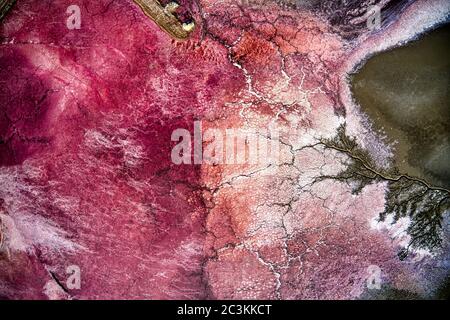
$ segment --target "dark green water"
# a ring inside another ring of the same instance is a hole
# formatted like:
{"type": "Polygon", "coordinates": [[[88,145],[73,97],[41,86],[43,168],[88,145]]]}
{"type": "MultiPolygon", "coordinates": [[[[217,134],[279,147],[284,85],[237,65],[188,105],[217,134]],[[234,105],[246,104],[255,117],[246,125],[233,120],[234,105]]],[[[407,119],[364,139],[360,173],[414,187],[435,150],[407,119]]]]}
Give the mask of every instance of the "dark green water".
{"type": "Polygon", "coordinates": [[[396,166],[401,172],[424,179],[438,186],[449,188],[450,184],[450,95],[450,23],[424,36],[420,39],[406,46],[382,53],[370,59],[352,79],[352,89],[354,97],[363,110],[372,120],[376,129],[384,133],[392,144],[396,141],[394,158],[396,166]]]}

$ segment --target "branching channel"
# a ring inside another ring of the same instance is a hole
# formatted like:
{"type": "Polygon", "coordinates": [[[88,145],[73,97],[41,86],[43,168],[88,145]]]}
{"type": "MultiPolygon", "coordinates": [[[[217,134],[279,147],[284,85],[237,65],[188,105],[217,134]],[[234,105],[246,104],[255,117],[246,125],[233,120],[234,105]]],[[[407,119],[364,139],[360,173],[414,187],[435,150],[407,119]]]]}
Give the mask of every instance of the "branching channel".
{"type": "Polygon", "coordinates": [[[400,173],[396,168],[387,171],[378,169],[368,153],[357,145],[356,141],[346,134],[346,128],[343,124],[339,129],[335,138],[321,141],[319,144],[346,154],[351,159],[351,163],[346,170],[335,176],[325,176],[320,179],[335,179],[341,181],[351,182],[354,186],[353,192],[357,194],[366,186],[374,182],[383,181],[387,182],[388,190],[386,194],[386,200],[385,211],[380,214],[380,221],[384,221],[387,216],[392,214],[395,222],[404,217],[409,217],[411,221],[407,231],[411,238],[408,246],[399,252],[399,258],[403,260],[407,257],[411,249],[425,249],[434,251],[442,246],[442,225],[443,217],[450,208],[450,190],[444,188],[433,186],[425,180],[400,173]]]}

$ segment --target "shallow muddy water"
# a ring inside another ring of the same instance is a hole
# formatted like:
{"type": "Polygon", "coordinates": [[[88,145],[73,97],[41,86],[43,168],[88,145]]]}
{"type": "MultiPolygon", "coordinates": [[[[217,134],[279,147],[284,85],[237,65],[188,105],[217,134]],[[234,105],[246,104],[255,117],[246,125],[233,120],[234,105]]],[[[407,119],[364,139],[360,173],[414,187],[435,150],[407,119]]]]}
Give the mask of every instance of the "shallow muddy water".
{"type": "Polygon", "coordinates": [[[423,36],[418,40],[407,45],[372,57],[352,78],[352,86],[353,96],[362,109],[372,120],[375,128],[386,135],[387,141],[395,146],[394,159],[396,165],[402,173],[422,178],[438,186],[450,188],[450,143],[449,139],[450,129],[450,107],[449,103],[450,73],[450,23],[423,36]]]}

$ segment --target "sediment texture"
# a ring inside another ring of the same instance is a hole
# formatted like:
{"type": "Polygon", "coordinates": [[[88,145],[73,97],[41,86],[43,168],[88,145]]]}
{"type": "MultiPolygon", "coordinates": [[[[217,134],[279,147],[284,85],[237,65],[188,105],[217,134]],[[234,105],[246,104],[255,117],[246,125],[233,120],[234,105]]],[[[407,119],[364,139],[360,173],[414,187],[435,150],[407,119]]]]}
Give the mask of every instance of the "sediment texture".
{"type": "Polygon", "coordinates": [[[423,297],[432,296],[448,274],[447,215],[442,217],[441,246],[436,251],[414,250],[401,261],[397,253],[410,243],[409,218],[377,220],[385,210],[390,181],[375,176],[355,191],[356,178],[341,179],[355,161],[354,155],[363,155],[374,170],[390,172],[392,148],[384,143],[352,100],[347,78],[367,56],[394,46],[443,21],[449,12],[449,1],[379,1],[380,7],[386,8],[382,30],[371,32],[364,30],[364,17],[369,1],[348,1],[349,5],[337,8],[334,1],[306,1],[299,3],[260,1],[181,1],[181,5],[193,15],[197,25],[189,41],[174,41],[148,18],[133,1],[78,1],[83,22],[79,30],[66,29],[66,9],[73,1],[24,0],[17,3],[0,25],[0,216],[1,222],[0,297],[10,299],[113,299],[215,299],[347,299],[365,297],[368,266],[377,265],[382,271],[383,290],[396,290],[423,297]],[[174,165],[171,160],[171,132],[179,127],[192,131],[194,120],[202,119],[203,128],[265,128],[274,123],[281,129],[281,163],[269,165],[174,165]],[[81,289],[66,288],[66,267],[72,265],[81,267],[81,289]],[[355,150],[341,150],[331,143],[345,126],[345,136],[356,144],[355,150]]]}

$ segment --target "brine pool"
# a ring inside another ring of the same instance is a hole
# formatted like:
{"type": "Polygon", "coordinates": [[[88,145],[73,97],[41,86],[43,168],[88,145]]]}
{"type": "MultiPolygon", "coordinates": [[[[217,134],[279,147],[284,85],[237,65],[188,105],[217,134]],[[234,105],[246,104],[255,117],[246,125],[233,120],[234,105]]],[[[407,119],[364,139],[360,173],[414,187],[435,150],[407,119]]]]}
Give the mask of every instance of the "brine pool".
{"type": "Polygon", "coordinates": [[[419,40],[412,42],[405,46],[393,49],[370,58],[365,64],[351,79],[353,96],[356,101],[372,121],[375,129],[387,137],[387,142],[394,145],[394,159],[396,167],[403,173],[423,179],[434,185],[446,188],[450,188],[450,143],[449,139],[450,127],[450,23],[422,36],[419,40]]]}

